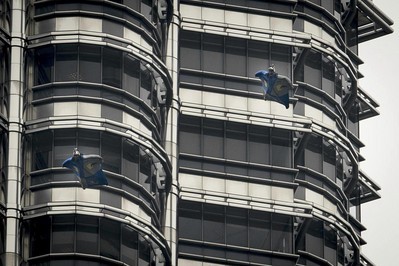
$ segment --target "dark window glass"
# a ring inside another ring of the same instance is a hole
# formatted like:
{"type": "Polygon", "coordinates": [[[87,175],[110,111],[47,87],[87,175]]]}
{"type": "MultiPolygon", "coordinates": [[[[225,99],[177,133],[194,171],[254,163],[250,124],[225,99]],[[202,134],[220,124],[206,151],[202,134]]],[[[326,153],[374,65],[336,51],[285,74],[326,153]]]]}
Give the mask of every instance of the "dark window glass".
{"type": "Polygon", "coordinates": [[[247,140],[246,125],[235,123],[226,123],[226,158],[229,159],[243,161],[247,161],[247,140]]]}
{"type": "Polygon", "coordinates": [[[226,213],[226,241],[227,245],[231,245],[247,247],[248,245],[248,212],[246,209],[234,208],[227,208],[226,213]]]}
{"type": "Polygon", "coordinates": [[[272,164],[275,165],[280,166],[291,167],[292,159],[291,131],[274,128],[272,130],[272,164]]]}
{"type": "Polygon", "coordinates": [[[139,184],[140,183],[147,191],[151,191],[151,187],[152,169],[152,160],[149,154],[148,154],[144,151],[140,149],[139,151],[140,161],[139,184]]]}
{"type": "Polygon", "coordinates": [[[103,80],[103,84],[114,86],[120,88],[121,86],[121,71],[122,53],[119,51],[112,49],[108,48],[104,48],[103,53],[103,74],[102,78],[103,80]]]}
{"type": "Polygon", "coordinates": [[[69,44],[65,45],[57,45],[56,48],[55,72],[55,81],[75,81],[80,80],[77,70],[78,60],[78,52],[77,45],[73,44],[69,44]]]}
{"type": "Polygon", "coordinates": [[[270,64],[269,59],[269,44],[264,42],[256,41],[249,41],[248,46],[248,76],[253,77],[257,71],[267,68],[270,64]]]}
{"type": "Polygon", "coordinates": [[[141,0],[141,14],[145,16],[151,23],[152,21],[152,0],[141,0]]]}
{"type": "Polygon", "coordinates": [[[118,122],[122,122],[123,117],[122,110],[118,108],[113,107],[106,104],[102,104],[101,109],[101,117],[118,122]]]}
{"type": "Polygon", "coordinates": [[[337,263],[337,232],[329,227],[330,226],[325,226],[324,229],[325,244],[324,251],[324,258],[329,261],[332,265],[336,265],[337,263]]]}
{"type": "Polygon", "coordinates": [[[56,215],[51,219],[53,219],[52,224],[52,253],[65,253],[74,251],[74,242],[75,220],[73,215],[56,215]]]}
{"type": "Polygon", "coordinates": [[[121,146],[120,137],[110,134],[107,133],[103,133],[101,142],[102,148],[101,153],[103,160],[103,169],[111,171],[115,173],[120,173],[121,151],[121,146]]]}
{"type": "Polygon", "coordinates": [[[184,238],[196,240],[202,240],[202,204],[194,202],[187,202],[183,201],[180,205],[179,214],[179,237],[184,238]]]}
{"type": "Polygon", "coordinates": [[[79,69],[80,77],[82,81],[101,83],[101,48],[97,46],[91,45],[81,45],[79,49],[79,69]]]}
{"type": "Polygon", "coordinates": [[[122,225],[122,235],[121,256],[121,261],[129,265],[135,265],[137,264],[137,260],[138,254],[137,256],[138,248],[138,233],[135,231],[130,227],[126,225],[122,225]]]}
{"type": "Polygon", "coordinates": [[[323,246],[324,248],[323,239],[323,223],[320,221],[312,221],[306,234],[306,251],[307,251],[318,256],[323,257],[323,246]]]}
{"type": "Polygon", "coordinates": [[[286,215],[274,214],[272,216],[272,250],[280,252],[284,252],[288,253],[292,252],[292,217],[286,215]]]}
{"type": "Polygon", "coordinates": [[[203,230],[204,230],[203,235],[203,239],[204,241],[220,243],[225,243],[225,212],[223,206],[211,205],[204,205],[203,230]]]}
{"type": "Polygon", "coordinates": [[[248,137],[249,141],[249,161],[253,163],[270,164],[270,158],[269,154],[270,144],[270,129],[266,127],[254,126],[249,126],[249,133],[248,137]]]}
{"type": "Polygon", "coordinates": [[[323,140],[323,160],[324,158],[323,165],[323,173],[328,176],[328,177],[334,181],[335,181],[336,173],[335,169],[336,161],[336,151],[333,144],[331,144],[328,142],[323,140]]]}
{"type": "Polygon", "coordinates": [[[277,72],[290,78],[291,78],[291,53],[292,55],[291,49],[289,46],[274,44],[272,44],[271,49],[271,63],[274,64],[276,68],[276,72],[277,72]]]}
{"type": "Polygon", "coordinates": [[[304,74],[304,82],[308,83],[318,88],[321,88],[321,61],[321,57],[320,53],[309,51],[305,59],[304,74]]]}
{"type": "Polygon", "coordinates": [[[203,141],[204,154],[205,156],[218,157],[223,157],[224,152],[223,151],[223,139],[224,141],[223,130],[224,126],[222,121],[212,120],[204,120],[204,132],[203,141]]]}
{"type": "Polygon", "coordinates": [[[129,179],[134,180],[132,181],[138,182],[138,178],[139,156],[139,146],[129,141],[125,140],[123,143],[123,151],[122,174],[123,174],[129,177],[129,179]]]}
{"type": "Polygon", "coordinates": [[[140,64],[139,60],[137,60],[129,56],[125,56],[124,61],[124,71],[123,75],[124,89],[130,93],[136,96],[139,96],[139,84],[140,68],[140,64]]]}
{"type": "Polygon", "coordinates": [[[249,213],[249,247],[258,249],[267,250],[271,250],[271,230],[270,213],[250,210],[249,213]]]}
{"type": "Polygon", "coordinates": [[[223,56],[224,58],[223,51],[223,37],[215,35],[214,35],[207,34],[203,35],[203,70],[207,71],[223,73],[223,67],[224,63],[223,56]]]}
{"type": "Polygon", "coordinates": [[[142,65],[141,66],[141,73],[140,94],[140,98],[146,103],[150,106],[151,106],[152,101],[151,97],[151,93],[153,86],[153,77],[151,71],[142,65]]]}
{"type": "MultiPolygon", "coordinates": [[[[32,148],[33,158],[32,163],[33,161],[32,169],[34,170],[38,170],[48,168],[51,164],[51,160],[52,144],[53,136],[51,131],[45,131],[43,132],[39,132],[34,134],[32,138],[32,148]]],[[[66,156],[64,159],[67,158],[66,156]]]]}
{"type": "Polygon", "coordinates": [[[54,56],[54,51],[52,46],[49,46],[44,48],[40,48],[35,51],[35,85],[39,85],[48,83],[52,82],[53,78],[54,56]]]}
{"type": "Polygon", "coordinates": [[[322,61],[322,89],[332,97],[334,98],[335,93],[334,91],[335,83],[334,85],[335,77],[335,68],[334,63],[323,56],[322,61]]]}
{"type": "Polygon", "coordinates": [[[180,152],[201,155],[201,119],[196,117],[190,117],[182,116],[180,122],[180,130],[179,134],[180,152]]]}
{"type": "Polygon", "coordinates": [[[150,257],[150,247],[148,242],[140,235],[139,236],[139,261],[138,266],[147,266],[149,265],[150,257]]]}
{"type": "Polygon", "coordinates": [[[98,132],[91,130],[79,130],[78,133],[78,143],[79,151],[83,154],[100,154],[100,132],[98,132]]]}
{"type": "Polygon", "coordinates": [[[182,68],[186,68],[195,69],[199,70],[201,67],[201,36],[199,33],[195,33],[184,31],[183,31],[181,35],[180,50],[180,55],[181,59],[180,63],[182,68]]]}
{"type": "Polygon", "coordinates": [[[31,225],[31,237],[30,244],[31,248],[30,253],[32,258],[33,257],[48,254],[50,251],[50,231],[51,225],[49,216],[45,216],[43,217],[37,218],[30,221],[31,225]]]}
{"type": "Polygon", "coordinates": [[[119,260],[120,246],[120,227],[119,223],[108,219],[104,218],[100,220],[100,255],[103,256],[114,259],[119,260]]]}
{"type": "Polygon", "coordinates": [[[129,7],[137,11],[139,11],[139,8],[140,0],[124,0],[124,4],[129,7]]]}
{"type": "Polygon", "coordinates": [[[307,146],[305,150],[305,165],[310,168],[319,172],[322,172],[322,138],[317,136],[311,136],[307,146]]]}
{"type": "Polygon", "coordinates": [[[76,130],[74,129],[65,129],[61,130],[55,130],[54,133],[54,161],[53,165],[56,166],[62,166],[63,161],[67,158],[71,156],[74,148],[76,147],[76,130]]]}
{"type": "Polygon", "coordinates": [[[239,39],[235,38],[231,38],[227,37],[225,46],[226,58],[226,74],[236,75],[241,76],[246,76],[246,40],[239,39]]]}
{"type": "Polygon", "coordinates": [[[98,254],[98,217],[92,217],[88,216],[78,215],[76,218],[76,252],[80,253],[93,254],[98,254]]]}

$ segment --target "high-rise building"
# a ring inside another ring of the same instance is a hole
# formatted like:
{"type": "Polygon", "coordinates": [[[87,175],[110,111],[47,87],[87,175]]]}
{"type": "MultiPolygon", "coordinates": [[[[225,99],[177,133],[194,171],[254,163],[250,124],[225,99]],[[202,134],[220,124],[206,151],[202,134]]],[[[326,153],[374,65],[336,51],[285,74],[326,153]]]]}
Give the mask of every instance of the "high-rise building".
{"type": "Polygon", "coordinates": [[[0,5],[0,189],[0,265],[80,266],[111,265],[278,265],[374,265],[360,249],[366,242],[362,237],[361,204],[379,198],[379,186],[358,167],[363,159],[360,152],[359,121],[379,114],[376,101],[360,87],[358,44],[391,33],[393,22],[369,0],[82,0],[1,0],[0,5]],[[77,147],[82,154],[100,154],[109,185],[83,189],[74,174],[61,164],[77,147]],[[274,64],[277,73],[292,80],[289,109],[272,100],[264,100],[260,82],[253,74],[274,64]]]}

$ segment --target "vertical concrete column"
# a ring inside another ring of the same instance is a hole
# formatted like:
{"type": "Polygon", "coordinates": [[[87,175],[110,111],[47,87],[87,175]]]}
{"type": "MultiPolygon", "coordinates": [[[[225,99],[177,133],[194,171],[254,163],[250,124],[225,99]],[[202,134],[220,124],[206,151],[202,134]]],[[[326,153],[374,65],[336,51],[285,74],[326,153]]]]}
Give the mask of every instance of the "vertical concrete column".
{"type": "Polygon", "coordinates": [[[21,215],[21,186],[22,164],[22,151],[21,140],[23,128],[23,103],[24,81],[24,65],[25,29],[25,5],[24,0],[12,0],[12,7],[11,40],[11,49],[10,53],[11,57],[9,87],[10,91],[9,106],[9,114],[8,118],[9,124],[8,141],[8,153],[6,191],[7,191],[6,202],[6,222],[5,265],[11,266],[14,265],[19,265],[20,252],[19,243],[19,227],[21,215]]]}
{"type": "Polygon", "coordinates": [[[166,207],[166,215],[164,233],[169,245],[171,252],[171,265],[173,266],[177,265],[177,243],[178,239],[177,228],[177,213],[179,194],[180,192],[178,178],[178,156],[179,152],[178,147],[178,119],[180,111],[179,89],[178,76],[179,72],[178,53],[178,42],[180,23],[179,4],[179,0],[174,0],[173,18],[168,30],[167,48],[166,59],[166,64],[173,81],[173,97],[171,107],[168,113],[167,120],[165,144],[165,148],[172,165],[172,185],[171,190],[167,198],[166,207]]]}

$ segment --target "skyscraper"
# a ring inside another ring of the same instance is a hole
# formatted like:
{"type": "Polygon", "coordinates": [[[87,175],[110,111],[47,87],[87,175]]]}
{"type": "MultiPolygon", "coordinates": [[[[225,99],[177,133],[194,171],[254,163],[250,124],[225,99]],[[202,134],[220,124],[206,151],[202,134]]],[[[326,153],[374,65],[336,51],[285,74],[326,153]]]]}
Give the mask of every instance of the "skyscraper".
{"type": "Polygon", "coordinates": [[[360,250],[366,242],[362,237],[361,204],[380,197],[378,185],[358,167],[364,158],[360,155],[359,121],[378,114],[378,104],[359,85],[361,60],[358,55],[358,44],[392,32],[392,21],[369,0],[281,0],[277,1],[189,0],[112,0],[106,1],[2,0],[0,14],[1,72],[0,107],[1,129],[0,252],[2,265],[318,265],[373,265],[360,250]],[[101,155],[108,185],[84,190],[70,170],[62,167],[62,162],[71,155],[75,147],[82,153],[101,155]],[[266,69],[273,64],[276,72],[289,78],[293,85],[289,91],[290,103],[288,108],[273,100],[264,100],[259,80],[254,75],[259,70],[266,69]]]}

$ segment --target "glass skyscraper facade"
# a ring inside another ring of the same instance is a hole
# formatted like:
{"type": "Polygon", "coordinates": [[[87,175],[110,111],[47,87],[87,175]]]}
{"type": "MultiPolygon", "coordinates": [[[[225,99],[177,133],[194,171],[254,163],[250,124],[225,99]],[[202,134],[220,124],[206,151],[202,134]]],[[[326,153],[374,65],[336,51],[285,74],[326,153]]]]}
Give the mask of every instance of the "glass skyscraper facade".
{"type": "Polygon", "coordinates": [[[46,0],[1,0],[0,8],[0,265],[80,266],[113,265],[201,266],[220,265],[331,265],[335,266],[374,265],[360,247],[367,243],[362,237],[361,205],[379,198],[379,187],[358,165],[364,158],[360,154],[359,122],[378,114],[378,103],[358,84],[361,79],[358,44],[391,33],[393,22],[369,0],[98,0],[68,1],[46,0]],[[83,189],[71,171],[62,167],[62,162],[71,155],[76,146],[81,153],[101,155],[109,185],[91,189],[83,189]],[[259,80],[254,77],[256,71],[267,68],[273,64],[279,74],[289,77],[293,83],[288,110],[278,102],[264,100],[259,80]]]}

